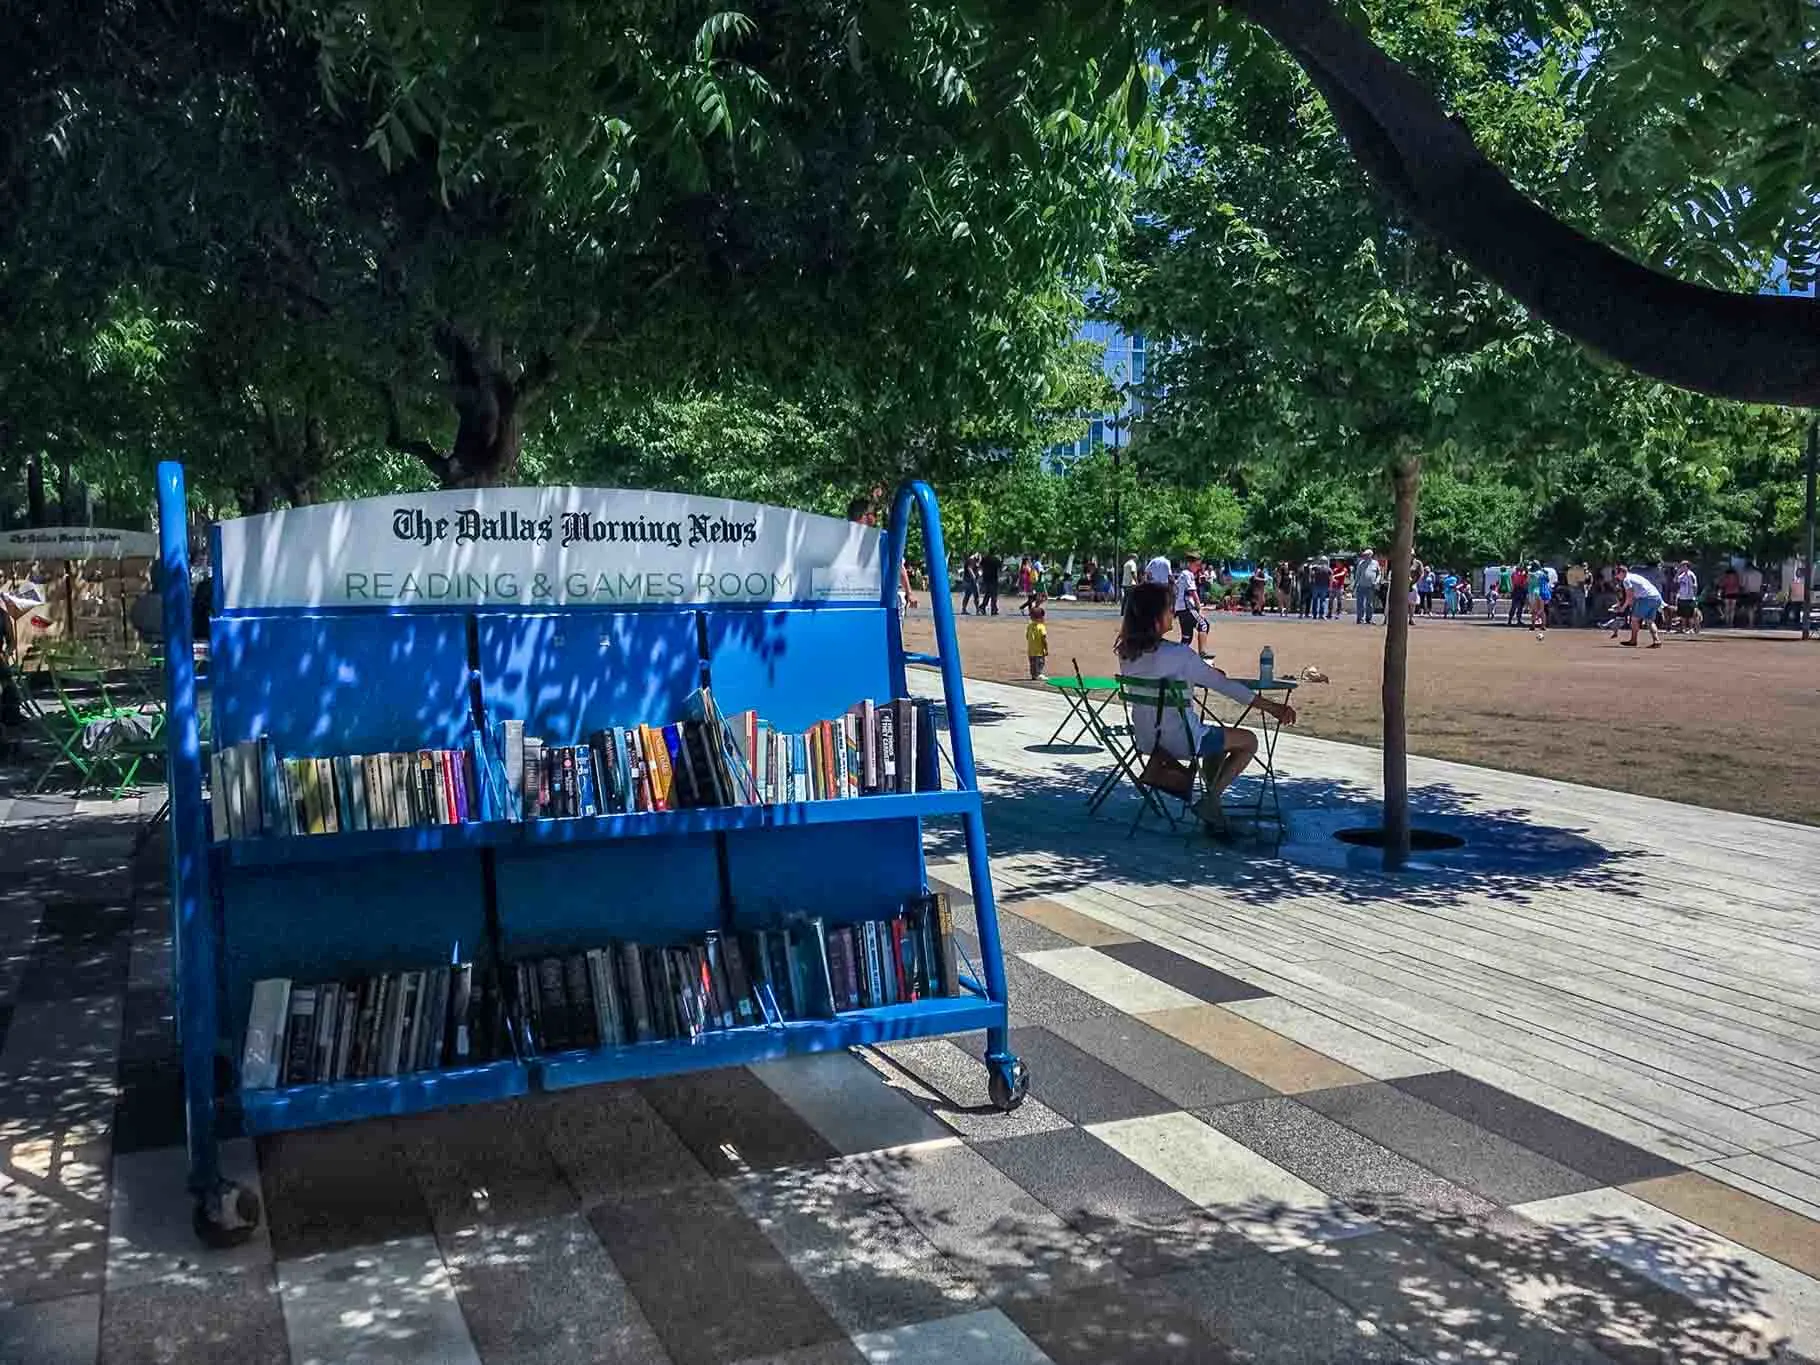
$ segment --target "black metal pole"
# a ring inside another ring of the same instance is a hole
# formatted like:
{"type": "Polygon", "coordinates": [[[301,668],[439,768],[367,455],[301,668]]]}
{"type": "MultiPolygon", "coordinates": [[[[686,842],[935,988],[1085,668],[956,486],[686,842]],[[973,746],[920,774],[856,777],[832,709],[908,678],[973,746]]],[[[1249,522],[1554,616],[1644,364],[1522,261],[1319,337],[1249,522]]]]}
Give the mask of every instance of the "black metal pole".
{"type": "Polygon", "coordinates": [[[1807,435],[1806,456],[1805,520],[1806,537],[1803,576],[1803,591],[1801,618],[1802,640],[1811,639],[1811,620],[1814,608],[1814,576],[1816,517],[1816,478],[1817,466],[1820,462],[1820,413],[1811,414],[1807,435]]]}
{"type": "Polygon", "coordinates": [[[1115,440],[1112,450],[1113,488],[1113,536],[1114,540],[1113,557],[1115,568],[1115,587],[1118,600],[1122,602],[1126,585],[1123,580],[1124,553],[1122,547],[1120,471],[1120,448],[1115,440]]]}

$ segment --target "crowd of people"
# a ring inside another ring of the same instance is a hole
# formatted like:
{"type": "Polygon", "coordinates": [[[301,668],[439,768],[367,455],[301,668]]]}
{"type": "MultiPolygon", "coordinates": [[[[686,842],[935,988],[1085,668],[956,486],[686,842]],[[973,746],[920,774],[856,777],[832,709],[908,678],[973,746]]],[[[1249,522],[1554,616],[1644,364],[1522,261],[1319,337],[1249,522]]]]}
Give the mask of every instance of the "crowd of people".
{"type": "MultiPolygon", "coordinates": [[[[1690,561],[1596,567],[1583,562],[1560,566],[1535,559],[1468,569],[1425,562],[1418,554],[1409,565],[1407,596],[1401,607],[1410,622],[1479,616],[1544,635],[1553,627],[1600,625],[1619,634],[1632,623],[1653,633],[1697,633],[1710,623],[1749,629],[1764,624],[1797,625],[1808,601],[1799,568],[1786,569],[1773,584],[1763,570],[1740,558],[1726,561],[1708,585],[1690,561]]],[[[1183,601],[1171,609],[1203,620],[1214,609],[1332,621],[1350,617],[1356,625],[1373,625],[1388,613],[1392,577],[1387,555],[1368,549],[1352,555],[1325,555],[1235,569],[1191,554],[1173,558],[1159,554],[1143,564],[1132,554],[1115,570],[1090,559],[1076,569],[1047,567],[1040,556],[1021,556],[1014,565],[992,549],[967,555],[961,569],[961,613],[997,616],[1002,592],[1015,593],[1018,610],[1027,617],[1047,601],[1121,601],[1138,582],[1161,583],[1183,601]]]]}

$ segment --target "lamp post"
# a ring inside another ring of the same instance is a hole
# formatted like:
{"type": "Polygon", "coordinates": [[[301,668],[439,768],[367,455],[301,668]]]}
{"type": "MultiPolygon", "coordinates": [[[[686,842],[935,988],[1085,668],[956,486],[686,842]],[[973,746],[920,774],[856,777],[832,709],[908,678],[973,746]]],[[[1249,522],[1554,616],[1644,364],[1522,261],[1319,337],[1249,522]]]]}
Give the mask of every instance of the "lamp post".
{"type": "Polygon", "coordinates": [[[1117,386],[1118,410],[1108,425],[1111,436],[1113,490],[1113,561],[1115,565],[1115,585],[1118,601],[1122,604],[1127,586],[1123,577],[1123,567],[1126,555],[1123,544],[1122,523],[1122,492],[1121,467],[1122,435],[1128,428],[1130,420],[1128,413],[1130,384],[1121,383],[1117,386]]]}
{"type": "Polygon", "coordinates": [[[1813,596],[1816,526],[1816,482],[1817,466],[1820,462],[1820,413],[1810,414],[1806,446],[1805,519],[1806,536],[1803,575],[1803,594],[1801,606],[1801,632],[1803,641],[1811,638],[1811,619],[1814,606],[1813,596]]]}

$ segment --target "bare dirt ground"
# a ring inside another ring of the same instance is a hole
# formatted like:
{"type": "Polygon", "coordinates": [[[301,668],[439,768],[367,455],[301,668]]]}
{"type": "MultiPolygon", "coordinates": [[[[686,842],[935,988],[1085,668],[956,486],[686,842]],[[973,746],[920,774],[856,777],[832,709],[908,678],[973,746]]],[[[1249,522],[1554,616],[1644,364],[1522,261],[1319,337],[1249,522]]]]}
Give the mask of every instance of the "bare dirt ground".
{"type": "MultiPolygon", "coordinates": [[[[1820,641],[1803,644],[1793,634],[1709,631],[1696,638],[1669,637],[1660,650],[1623,648],[1602,630],[1552,630],[1545,639],[1498,624],[1449,622],[1419,619],[1412,634],[1409,674],[1409,741],[1414,753],[1746,813],[1820,825],[1820,641]]],[[[1215,614],[1212,640],[1217,664],[1233,675],[1255,675],[1260,649],[1272,646],[1279,677],[1312,665],[1331,678],[1328,684],[1306,684],[1295,694],[1302,734],[1375,746],[1381,743],[1380,681],[1384,629],[1357,627],[1350,618],[1330,622],[1215,614]]],[[[1116,617],[1110,610],[1054,604],[1049,618],[1050,674],[1070,671],[1075,657],[1088,675],[1114,673],[1116,617]]],[[[1027,680],[1024,627],[1014,600],[999,618],[963,617],[957,625],[967,675],[1008,683],[1027,680]]],[[[908,648],[931,650],[933,635],[926,599],[905,630],[908,648]]]]}

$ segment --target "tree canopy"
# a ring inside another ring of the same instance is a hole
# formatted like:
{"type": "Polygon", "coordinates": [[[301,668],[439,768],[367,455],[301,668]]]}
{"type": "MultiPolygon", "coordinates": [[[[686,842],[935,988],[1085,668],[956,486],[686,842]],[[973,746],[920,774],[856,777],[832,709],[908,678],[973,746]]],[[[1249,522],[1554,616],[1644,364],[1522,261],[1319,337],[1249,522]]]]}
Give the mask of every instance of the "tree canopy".
{"type": "MultiPolygon", "coordinates": [[[[1706,392],[1807,401],[1820,380],[1813,300],[1759,297],[1768,279],[1810,279],[1815,215],[1807,90],[1816,11],[1795,1],[1645,5],[1638,0],[1496,0],[1339,6],[1327,0],[1031,0],[991,5],[774,2],[730,11],[684,0],[545,0],[504,12],[480,0],[293,0],[52,7],[0,0],[10,42],[0,56],[0,470],[52,464],[102,488],[137,473],[153,452],[184,454],[226,503],[248,509],[378,485],[483,482],[578,467],[629,440],[667,451],[648,415],[809,413],[833,442],[790,442],[781,457],[841,449],[842,477],[1013,469],[1044,428],[1077,413],[1065,349],[1135,194],[1146,194],[1173,119],[1191,142],[1249,149],[1229,166],[1205,149],[1178,157],[1161,210],[1205,237],[1279,152],[1312,178],[1223,240],[1253,290],[1335,305],[1287,312],[1345,364],[1226,380],[1197,413],[1187,383],[1149,426],[1144,472],[1195,487],[1225,469],[1241,502],[1260,506],[1237,433],[1293,423],[1305,458],[1372,432],[1371,402],[1417,395],[1456,442],[1474,410],[1497,414],[1506,450],[1477,441],[1473,488],[1486,461],[1560,460],[1566,411],[1591,462],[1705,422],[1713,411],[1670,398],[1641,433],[1609,421],[1609,360],[1706,392]],[[1273,245],[1291,211],[1357,251],[1300,258],[1273,245]],[[1206,128],[1210,87],[1247,109],[1247,127],[1206,128]],[[1585,366],[1543,321],[1605,358],[1585,366]]],[[[1203,283],[1137,234],[1131,269],[1149,268],[1192,322],[1203,283]]]]}
{"type": "Polygon", "coordinates": [[[5,61],[6,231],[0,250],[10,276],[99,298],[129,288],[154,313],[182,318],[192,355],[237,361],[226,381],[257,418],[280,411],[336,449],[344,413],[451,484],[510,478],[530,424],[565,397],[624,407],[657,390],[737,382],[781,393],[860,392],[897,430],[944,442],[969,415],[1038,410],[1155,134],[1129,95],[1135,71],[1108,82],[1093,61],[1045,68],[1046,53],[1013,58],[1015,36],[966,22],[943,6],[775,5],[753,16],[675,0],[607,7],[574,0],[515,8],[458,0],[424,15],[416,4],[319,0],[248,7],[222,0],[183,7],[124,0],[95,28],[79,13],[31,8],[5,61]]]}

